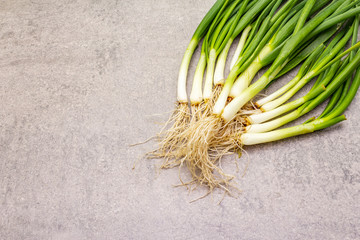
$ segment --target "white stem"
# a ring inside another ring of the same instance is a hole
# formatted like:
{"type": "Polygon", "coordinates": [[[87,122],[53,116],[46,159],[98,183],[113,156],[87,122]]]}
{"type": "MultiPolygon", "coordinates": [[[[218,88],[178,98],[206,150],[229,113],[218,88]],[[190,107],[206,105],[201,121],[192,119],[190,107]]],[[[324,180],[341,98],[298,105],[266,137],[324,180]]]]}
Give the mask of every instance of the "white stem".
{"type": "Polygon", "coordinates": [[[262,50],[252,63],[239,77],[234,84],[231,90],[230,95],[230,96],[234,98],[240,95],[249,85],[259,70],[263,67],[262,62],[263,59],[271,52],[273,48],[268,44],[262,50]]]}
{"type": "Polygon", "coordinates": [[[213,114],[217,115],[217,116],[221,115],[222,112],[226,104],[229,93],[231,89],[231,84],[225,84],[214,106],[213,110],[213,114]]]}
{"type": "Polygon", "coordinates": [[[231,71],[232,69],[236,63],[239,58],[242,51],[244,47],[249,33],[252,27],[249,24],[243,31],[237,47],[233,57],[231,61],[230,68],[231,71]]]}
{"type": "Polygon", "coordinates": [[[290,89],[299,81],[301,77],[298,75],[292,79],[292,80],[275,92],[266,97],[259,100],[255,103],[259,106],[262,106],[267,103],[277,98],[286,92],[290,89]]]}
{"type": "Polygon", "coordinates": [[[208,60],[206,76],[204,89],[203,96],[205,101],[211,99],[212,95],[213,80],[214,76],[214,71],[216,60],[216,50],[214,49],[213,48],[210,52],[209,58],[208,60]]]}
{"type": "Polygon", "coordinates": [[[257,124],[253,124],[246,127],[246,132],[249,133],[256,133],[267,132],[278,128],[299,117],[299,112],[295,110],[291,113],[284,116],[265,123],[257,124]]]}
{"type": "Polygon", "coordinates": [[[181,103],[186,103],[188,102],[187,95],[186,86],[188,70],[192,56],[198,44],[198,40],[193,39],[188,46],[188,47],[184,55],[180,68],[178,78],[177,97],[178,101],[181,103]]]}
{"type": "Polygon", "coordinates": [[[267,72],[258,80],[246,89],[238,96],[231,101],[225,108],[221,116],[225,122],[228,122],[232,120],[236,115],[239,110],[257,94],[262,90],[272,81],[285,65],[286,65],[287,61],[285,61],[285,62],[271,73],[267,72]]]}
{"type": "Polygon", "coordinates": [[[256,82],[249,87],[238,96],[231,101],[224,109],[224,110],[222,114],[222,118],[227,122],[231,121],[235,116],[240,109],[249,101],[259,92],[266,87],[266,86],[269,81],[269,76],[265,74],[256,82]]]}
{"type": "Polygon", "coordinates": [[[241,135],[240,140],[242,144],[247,145],[252,145],[270,142],[275,141],[294,136],[313,132],[315,131],[315,128],[313,124],[302,124],[304,125],[300,125],[289,128],[277,130],[269,132],[263,133],[245,133],[241,135]]]}
{"type": "Polygon", "coordinates": [[[300,98],[292,102],[274,109],[270,111],[252,115],[247,118],[248,122],[249,122],[252,124],[257,124],[262,123],[279,116],[296,108],[306,102],[306,98],[302,97],[304,98],[300,98]]]}
{"type": "Polygon", "coordinates": [[[226,62],[229,50],[232,44],[233,40],[230,38],[228,42],[223,50],[219,56],[218,60],[216,64],[215,72],[214,77],[214,85],[224,84],[223,83],[225,78],[224,74],[226,62]]]}
{"type": "Polygon", "coordinates": [[[275,141],[304,134],[311,133],[315,131],[323,129],[329,127],[342,121],[346,120],[345,116],[344,115],[331,119],[319,119],[312,122],[291,127],[272,131],[263,133],[245,133],[240,136],[240,140],[242,144],[247,145],[251,145],[269,142],[275,141]]]}
{"type": "Polygon", "coordinates": [[[314,72],[312,71],[307,74],[299,81],[297,82],[295,86],[294,86],[282,96],[272,101],[265,104],[261,107],[261,110],[265,112],[274,109],[287,101],[292,97],[303,87],[313,78],[314,74],[314,72]]]}
{"type": "Polygon", "coordinates": [[[230,92],[230,96],[233,97],[239,96],[246,88],[248,88],[251,82],[255,76],[262,67],[262,63],[261,65],[258,61],[254,61],[236,80],[230,92]]]}
{"type": "Polygon", "coordinates": [[[191,94],[190,96],[191,104],[197,104],[201,103],[203,99],[202,86],[203,79],[206,66],[206,55],[205,53],[201,53],[201,54],[197,67],[195,71],[194,77],[191,94]]]}
{"type": "Polygon", "coordinates": [[[230,72],[225,82],[225,84],[214,106],[213,113],[216,115],[221,115],[222,112],[227,102],[228,97],[234,82],[237,76],[238,66],[235,66],[230,72]]]}

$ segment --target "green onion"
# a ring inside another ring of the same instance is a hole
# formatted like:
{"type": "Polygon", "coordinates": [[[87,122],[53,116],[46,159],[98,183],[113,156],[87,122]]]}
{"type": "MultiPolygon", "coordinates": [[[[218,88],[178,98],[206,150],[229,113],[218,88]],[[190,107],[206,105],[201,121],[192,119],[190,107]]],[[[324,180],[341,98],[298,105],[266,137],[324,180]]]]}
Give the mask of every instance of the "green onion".
{"type": "Polygon", "coordinates": [[[353,100],[360,86],[360,44],[357,40],[359,24],[360,0],[270,0],[218,0],[202,21],[195,32],[185,53],[180,69],[178,83],[178,107],[171,119],[173,126],[160,136],[160,148],[147,156],[165,158],[162,167],[186,166],[190,172],[193,179],[190,184],[195,183],[208,186],[211,192],[216,186],[228,191],[233,176],[226,174],[218,165],[219,158],[231,152],[241,151],[241,145],[250,145],[269,142],[316,131],[326,128],[345,120],[343,113],[353,100]],[[252,104],[251,100],[275,80],[286,74],[300,64],[301,65],[295,77],[272,94],[252,104]],[[195,72],[190,96],[191,110],[187,104],[186,81],[190,62],[194,52],[202,39],[202,45],[199,59],[195,72]],[[328,103],[320,116],[312,118],[300,125],[279,129],[281,127],[309,113],[329,98],[328,103]],[[231,46],[240,34],[239,42],[231,62],[229,75],[225,77],[225,68],[231,46]],[[305,95],[287,103],[285,103],[316,77],[312,87],[305,95]],[[255,82],[251,83],[257,73],[267,65],[270,65],[266,72],[255,82]],[[344,51],[345,47],[352,35],[352,46],[344,51]],[[206,69],[206,74],[204,86],[203,81],[206,69]],[[261,111],[254,106],[261,107],[261,111]]]}

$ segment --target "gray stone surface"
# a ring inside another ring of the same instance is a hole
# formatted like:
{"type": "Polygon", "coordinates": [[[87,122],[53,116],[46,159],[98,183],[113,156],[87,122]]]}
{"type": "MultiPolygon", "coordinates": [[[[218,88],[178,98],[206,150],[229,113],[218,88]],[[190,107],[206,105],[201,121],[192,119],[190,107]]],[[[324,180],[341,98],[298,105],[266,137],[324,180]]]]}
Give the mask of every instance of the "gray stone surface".
{"type": "MultiPolygon", "coordinates": [[[[173,188],[179,182],[177,169],[157,171],[158,161],[139,160],[134,171],[131,166],[145,153],[153,148],[152,143],[129,149],[129,144],[141,141],[156,134],[174,106],[177,71],[184,51],[193,31],[214,0],[63,0],[0,0],[0,7],[0,239],[241,239],[360,239],[360,145],[359,129],[360,109],[358,96],[347,112],[348,121],[321,132],[284,141],[246,148],[248,155],[239,159],[240,171],[236,173],[234,164],[235,156],[228,158],[223,164],[227,171],[235,173],[241,193],[235,198],[227,197],[218,205],[224,193],[216,190],[211,196],[193,203],[188,202],[206,193],[206,189],[200,188],[189,194],[185,188],[173,188]]],[[[268,92],[282,84],[278,81],[268,92]]],[[[189,177],[184,169],[183,178],[189,177]]],[[[191,71],[196,67],[193,61],[191,71]]]]}

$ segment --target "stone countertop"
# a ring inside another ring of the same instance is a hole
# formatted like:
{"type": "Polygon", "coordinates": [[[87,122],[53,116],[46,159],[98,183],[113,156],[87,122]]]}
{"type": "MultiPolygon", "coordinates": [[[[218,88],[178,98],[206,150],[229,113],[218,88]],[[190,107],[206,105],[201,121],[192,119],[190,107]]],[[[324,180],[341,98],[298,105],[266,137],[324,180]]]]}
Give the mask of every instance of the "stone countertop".
{"type": "MultiPolygon", "coordinates": [[[[189,193],[185,187],[172,187],[179,184],[178,169],[160,171],[156,168],[161,162],[140,159],[143,155],[154,147],[153,142],[130,149],[129,144],[140,142],[156,134],[173,109],[176,98],[176,78],[182,55],[194,30],[214,1],[172,0],[22,0],[2,1],[0,9],[0,192],[0,239],[228,239],[360,239],[360,139],[359,135],[360,103],[359,95],[346,112],[347,121],[323,131],[278,142],[244,148],[248,153],[238,160],[235,155],[225,159],[222,166],[228,171],[236,174],[238,186],[242,191],[234,197],[227,196],[219,203],[224,193],[216,189],[211,196],[193,203],[189,202],[207,192],[203,187],[189,193]],[[239,172],[235,167],[234,160],[239,162],[239,172]]],[[[291,74],[267,89],[267,94],[290,78],[291,74]]],[[[190,68],[190,77],[197,63],[193,61],[190,68]]],[[[187,171],[181,170],[183,177],[189,177],[187,171]]]]}

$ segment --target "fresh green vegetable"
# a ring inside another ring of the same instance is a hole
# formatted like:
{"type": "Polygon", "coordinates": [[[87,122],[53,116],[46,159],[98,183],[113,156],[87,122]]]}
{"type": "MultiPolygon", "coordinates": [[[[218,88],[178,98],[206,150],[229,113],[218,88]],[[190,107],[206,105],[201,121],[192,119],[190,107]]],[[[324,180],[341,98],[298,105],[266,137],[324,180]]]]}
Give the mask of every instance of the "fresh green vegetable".
{"type": "Polygon", "coordinates": [[[360,51],[356,51],[360,46],[357,40],[359,24],[360,0],[218,0],[207,14],[195,32],[185,53],[180,69],[178,84],[178,109],[172,118],[173,126],[161,136],[159,149],[149,156],[165,158],[164,167],[187,166],[193,178],[190,182],[208,186],[211,190],[218,186],[228,192],[229,183],[234,177],[223,172],[216,162],[230,152],[241,152],[241,146],[265,143],[320,130],[331,126],[345,120],[343,113],[353,100],[360,86],[360,51]],[[273,93],[266,97],[260,99],[254,104],[250,101],[272,83],[300,65],[296,76],[273,93]],[[202,40],[202,45],[199,59],[195,72],[190,96],[191,112],[187,103],[186,82],[190,61],[196,48],[202,40]],[[300,125],[279,129],[281,127],[309,113],[329,98],[328,104],[320,116],[312,118],[300,125]],[[230,73],[225,77],[225,68],[232,45],[239,35],[239,41],[230,64],[230,73]],[[304,95],[290,102],[289,100],[316,77],[310,90],[304,95]],[[252,83],[258,72],[269,64],[269,67],[261,77],[252,83]],[[351,47],[344,51],[351,37],[351,47]],[[206,76],[203,84],[205,71],[206,76]]]}

